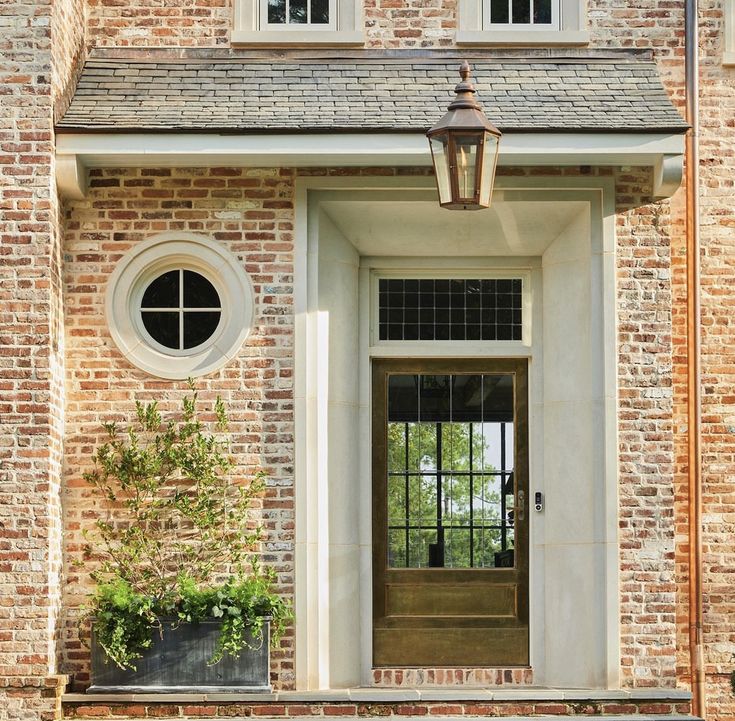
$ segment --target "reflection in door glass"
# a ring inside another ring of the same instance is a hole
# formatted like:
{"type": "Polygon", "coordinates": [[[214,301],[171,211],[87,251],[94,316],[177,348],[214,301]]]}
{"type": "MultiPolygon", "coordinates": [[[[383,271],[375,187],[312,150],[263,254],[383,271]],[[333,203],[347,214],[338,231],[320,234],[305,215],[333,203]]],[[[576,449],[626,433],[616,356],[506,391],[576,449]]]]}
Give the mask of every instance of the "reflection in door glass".
{"type": "Polygon", "coordinates": [[[514,566],[514,390],[512,374],[472,374],[440,375],[399,374],[388,377],[388,564],[394,568],[489,568],[514,566]]]}

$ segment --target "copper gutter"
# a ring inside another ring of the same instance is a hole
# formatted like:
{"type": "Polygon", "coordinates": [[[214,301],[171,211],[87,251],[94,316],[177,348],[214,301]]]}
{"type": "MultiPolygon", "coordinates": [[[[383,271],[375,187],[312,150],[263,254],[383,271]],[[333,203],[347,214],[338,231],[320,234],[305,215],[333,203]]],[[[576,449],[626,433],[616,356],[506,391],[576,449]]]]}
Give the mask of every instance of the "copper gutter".
{"type": "Polygon", "coordinates": [[[699,205],[699,57],[698,34],[698,0],[685,0],[685,73],[686,119],[690,127],[686,139],[686,201],[687,375],[688,469],[688,568],[689,648],[693,715],[705,719],[706,707],[705,676],[702,631],[702,549],[701,526],[702,507],[701,494],[702,487],[701,438],[701,362],[700,248],[699,205]]]}

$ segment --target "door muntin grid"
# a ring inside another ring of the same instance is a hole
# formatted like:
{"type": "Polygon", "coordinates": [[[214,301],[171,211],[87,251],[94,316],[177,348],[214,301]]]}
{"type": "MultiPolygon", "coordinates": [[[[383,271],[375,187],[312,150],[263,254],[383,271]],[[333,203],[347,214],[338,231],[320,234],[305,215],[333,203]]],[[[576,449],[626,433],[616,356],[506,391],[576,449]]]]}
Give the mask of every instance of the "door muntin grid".
{"type": "Polygon", "coordinates": [[[388,379],[387,435],[387,562],[389,568],[506,568],[515,566],[514,502],[515,496],[514,451],[514,374],[430,374],[391,374],[388,379]]]}

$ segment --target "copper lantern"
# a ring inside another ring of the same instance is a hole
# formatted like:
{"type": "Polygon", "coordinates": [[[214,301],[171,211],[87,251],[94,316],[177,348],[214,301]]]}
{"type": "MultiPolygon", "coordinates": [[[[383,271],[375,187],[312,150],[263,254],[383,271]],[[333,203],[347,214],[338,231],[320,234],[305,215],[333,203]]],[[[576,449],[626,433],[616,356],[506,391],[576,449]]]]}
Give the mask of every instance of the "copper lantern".
{"type": "Polygon", "coordinates": [[[461,82],[455,88],[456,98],[448,107],[447,113],[427,133],[431,149],[441,207],[456,210],[476,210],[489,207],[491,199],[501,133],[486,117],[475,97],[476,91],[470,79],[470,66],[465,60],[460,69],[461,82]]]}

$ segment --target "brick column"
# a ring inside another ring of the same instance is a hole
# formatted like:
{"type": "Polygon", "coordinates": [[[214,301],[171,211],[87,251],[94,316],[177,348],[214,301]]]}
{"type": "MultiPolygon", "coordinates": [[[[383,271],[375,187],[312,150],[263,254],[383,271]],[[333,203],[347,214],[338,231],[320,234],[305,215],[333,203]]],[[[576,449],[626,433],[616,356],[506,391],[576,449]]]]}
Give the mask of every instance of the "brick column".
{"type": "Polygon", "coordinates": [[[53,156],[51,69],[51,3],[47,0],[17,0],[0,8],[0,267],[0,480],[0,719],[44,719],[58,716],[55,640],[60,591],[61,545],[60,485],[62,457],[63,391],[63,338],[59,240],[53,156]]]}

